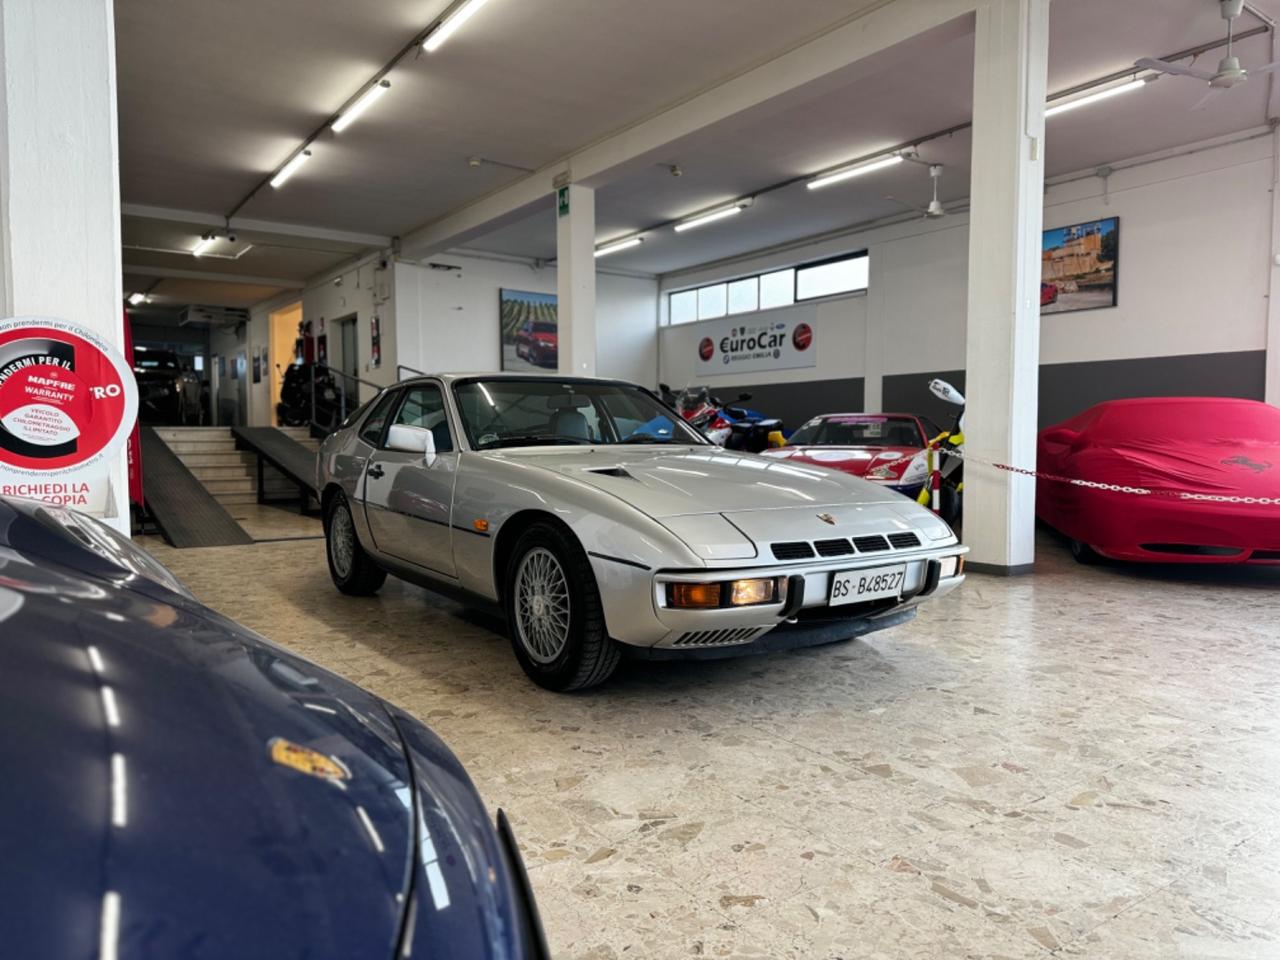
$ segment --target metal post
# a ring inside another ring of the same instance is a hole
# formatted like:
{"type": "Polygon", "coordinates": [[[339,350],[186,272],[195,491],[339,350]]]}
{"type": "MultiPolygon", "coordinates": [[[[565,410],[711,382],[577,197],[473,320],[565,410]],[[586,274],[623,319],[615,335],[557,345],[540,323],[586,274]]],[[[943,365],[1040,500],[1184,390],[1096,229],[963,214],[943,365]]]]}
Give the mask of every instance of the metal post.
{"type": "Polygon", "coordinates": [[[310,421],[312,425],[316,424],[316,399],[315,376],[315,364],[310,365],[310,421]]]}

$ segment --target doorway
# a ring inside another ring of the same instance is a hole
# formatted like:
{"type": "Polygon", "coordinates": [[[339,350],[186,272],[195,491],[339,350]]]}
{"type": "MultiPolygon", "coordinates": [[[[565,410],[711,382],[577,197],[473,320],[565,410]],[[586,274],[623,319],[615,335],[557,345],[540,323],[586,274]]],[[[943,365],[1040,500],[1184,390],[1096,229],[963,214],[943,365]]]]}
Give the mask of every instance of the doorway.
{"type": "Polygon", "coordinates": [[[300,361],[298,346],[302,316],[302,305],[300,301],[269,314],[269,349],[268,353],[270,396],[270,423],[275,426],[281,426],[278,412],[285,372],[290,365],[300,361]]]}
{"type": "Polygon", "coordinates": [[[336,321],[339,331],[340,357],[339,368],[348,378],[348,388],[353,387],[358,379],[360,374],[357,340],[357,317],[353,315],[336,321]]]}

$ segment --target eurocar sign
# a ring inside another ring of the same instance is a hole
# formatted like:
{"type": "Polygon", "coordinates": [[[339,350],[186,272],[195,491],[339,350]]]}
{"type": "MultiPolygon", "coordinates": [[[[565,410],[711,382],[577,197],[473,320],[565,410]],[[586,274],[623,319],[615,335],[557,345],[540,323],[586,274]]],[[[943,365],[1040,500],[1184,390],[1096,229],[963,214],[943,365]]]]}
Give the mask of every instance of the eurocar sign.
{"type": "Polygon", "coordinates": [[[701,376],[817,366],[815,331],[811,323],[803,320],[764,317],[749,322],[741,318],[726,318],[699,324],[699,337],[697,341],[697,371],[701,376]]]}

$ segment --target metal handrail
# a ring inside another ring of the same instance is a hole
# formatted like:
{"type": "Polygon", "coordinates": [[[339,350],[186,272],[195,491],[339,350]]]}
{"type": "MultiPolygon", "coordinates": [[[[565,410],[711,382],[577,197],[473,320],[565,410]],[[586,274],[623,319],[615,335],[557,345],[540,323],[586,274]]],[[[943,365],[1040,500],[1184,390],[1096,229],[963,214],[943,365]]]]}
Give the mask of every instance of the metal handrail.
{"type": "Polygon", "coordinates": [[[332,430],[335,425],[319,423],[316,413],[316,370],[321,370],[338,377],[339,397],[339,412],[338,423],[345,421],[348,415],[348,381],[353,382],[357,385],[354,392],[357,402],[359,398],[359,385],[372,387],[376,391],[382,390],[383,386],[360,378],[325,364],[315,363],[310,367],[311,428],[321,430],[332,430]]]}
{"type": "Polygon", "coordinates": [[[396,377],[398,382],[405,379],[402,371],[407,371],[414,376],[425,376],[429,375],[425,371],[419,370],[410,366],[398,363],[396,377]]]}

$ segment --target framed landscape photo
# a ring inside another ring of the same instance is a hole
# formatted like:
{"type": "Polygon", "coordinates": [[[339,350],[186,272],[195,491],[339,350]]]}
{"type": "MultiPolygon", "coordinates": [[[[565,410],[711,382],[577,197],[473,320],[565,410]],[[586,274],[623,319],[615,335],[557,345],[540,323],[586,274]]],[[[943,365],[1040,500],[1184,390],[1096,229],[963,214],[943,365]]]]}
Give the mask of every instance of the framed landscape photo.
{"type": "Polygon", "coordinates": [[[1040,297],[1042,314],[1071,312],[1113,307],[1117,305],[1119,254],[1119,217],[1111,217],[1043,231],[1042,239],[1042,277],[1040,297]]]}
{"type": "Polygon", "coordinates": [[[554,372],[558,367],[558,307],[556,295],[504,289],[500,289],[501,369],[507,371],[554,372]]]}

